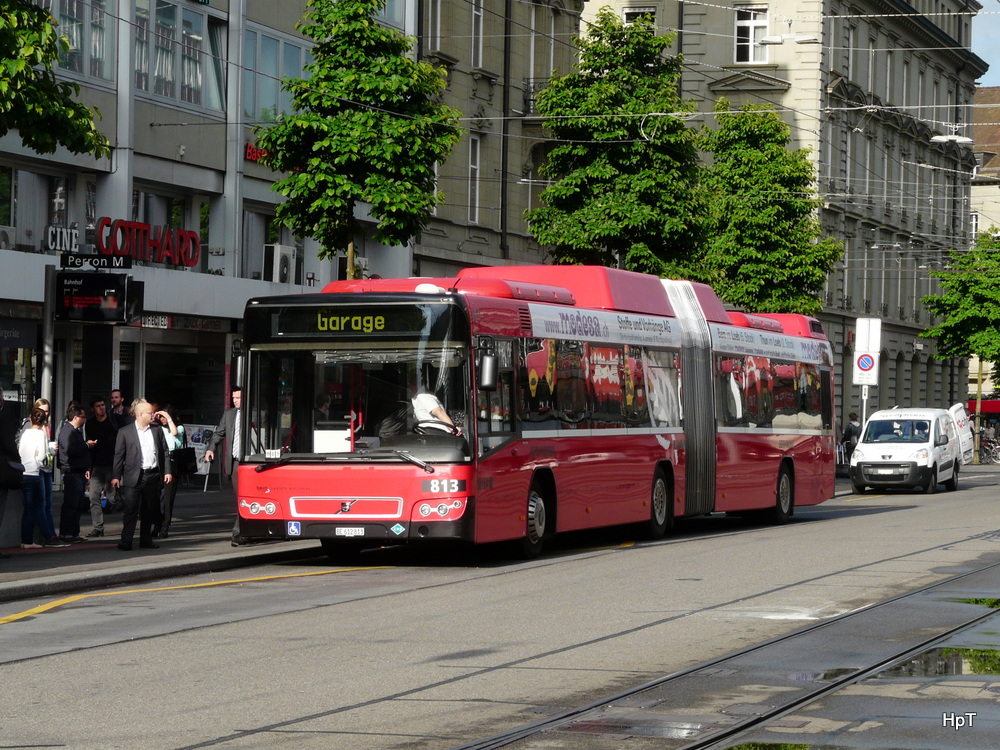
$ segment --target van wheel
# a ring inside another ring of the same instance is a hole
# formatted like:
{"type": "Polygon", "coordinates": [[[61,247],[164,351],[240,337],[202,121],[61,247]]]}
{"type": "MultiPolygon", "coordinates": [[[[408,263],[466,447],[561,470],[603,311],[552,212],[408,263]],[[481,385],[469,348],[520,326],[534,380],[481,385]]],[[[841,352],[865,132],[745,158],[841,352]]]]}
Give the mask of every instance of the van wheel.
{"type": "Polygon", "coordinates": [[[933,468],[927,484],[924,488],[924,493],[930,495],[935,494],[938,482],[938,477],[936,467],[933,468]]]}
{"type": "Polygon", "coordinates": [[[655,474],[650,497],[650,519],[642,525],[641,534],[643,539],[654,540],[662,538],[672,525],[672,518],[670,498],[670,494],[665,477],[662,471],[658,470],[655,474]]]}
{"type": "Polygon", "coordinates": [[[776,525],[786,524],[792,515],[794,506],[794,485],[790,472],[786,466],[782,466],[779,472],[776,488],[776,499],[774,508],[770,512],[770,521],[776,525]]]}
{"type": "Polygon", "coordinates": [[[867,486],[863,484],[859,484],[852,480],[851,485],[852,485],[852,489],[855,494],[863,494],[866,492],[867,486]]]}
{"type": "Polygon", "coordinates": [[[959,470],[957,464],[950,479],[944,482],[945,487],[947,491],[952,492],[958,490],[958,482],[959,470]]]}

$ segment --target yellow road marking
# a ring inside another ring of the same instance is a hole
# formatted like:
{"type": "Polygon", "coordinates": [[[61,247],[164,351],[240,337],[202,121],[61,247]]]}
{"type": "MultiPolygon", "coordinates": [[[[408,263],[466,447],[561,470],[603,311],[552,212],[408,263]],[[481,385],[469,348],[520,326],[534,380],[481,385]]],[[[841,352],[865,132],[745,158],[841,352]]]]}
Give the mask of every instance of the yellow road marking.
{"type": "Polygon", "coordinates": [[[9,623],[49,611],[79,601],[91,598],[117,596],[130,594],[201,588],[254,582],[332,574],[342,572],[387,569],[393,566],[374,566],[370,567],[354,567],[295,574],[287,574],[193,584],[163,587],[117,590],[84,594],[67,597],[21,612],[0,618],[0,625],[9,623]]]}

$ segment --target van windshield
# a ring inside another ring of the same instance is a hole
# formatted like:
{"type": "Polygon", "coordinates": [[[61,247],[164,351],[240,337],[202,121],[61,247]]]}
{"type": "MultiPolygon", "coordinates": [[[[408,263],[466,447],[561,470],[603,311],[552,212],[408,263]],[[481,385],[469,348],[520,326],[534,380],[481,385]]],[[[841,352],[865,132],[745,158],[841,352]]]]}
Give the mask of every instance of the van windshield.
{"type": "Polygon", "coordinates": [[[863,443],[924,443],[928,441],[931,428],[931,420],[923,419],[903,419],[889,420],[870,420],[862,439],[863,443]]]}

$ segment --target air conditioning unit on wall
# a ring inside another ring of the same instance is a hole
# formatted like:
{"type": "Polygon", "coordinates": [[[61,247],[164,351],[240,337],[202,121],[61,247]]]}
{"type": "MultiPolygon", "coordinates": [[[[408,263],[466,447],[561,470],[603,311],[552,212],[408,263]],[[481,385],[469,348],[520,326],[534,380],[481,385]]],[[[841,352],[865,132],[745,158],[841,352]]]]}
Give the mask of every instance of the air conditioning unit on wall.
{"type": "Polygon", "coordinates": [[[263,262],[263,271],[262,276],[263,280],[282,283],[292,283],[294,276],[295,248],[291,246],[270,244],[264,245],[263,262]]]}
{"type": "Polygon", "coordinates": [[[0,226],[0,249],[12,250],[15,249],[16,241],[16,230],[14,227],[0,226]]]}

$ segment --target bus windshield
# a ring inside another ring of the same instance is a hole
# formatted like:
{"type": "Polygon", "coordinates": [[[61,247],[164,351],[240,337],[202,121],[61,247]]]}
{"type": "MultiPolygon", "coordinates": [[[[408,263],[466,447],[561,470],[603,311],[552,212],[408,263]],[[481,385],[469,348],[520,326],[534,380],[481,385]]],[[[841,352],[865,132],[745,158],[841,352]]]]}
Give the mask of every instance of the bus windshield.
{"type": "Polygon", "coordinates": [[[249,351],[245,408],[249,419],[246,461],[283,458],[311,461],[378,459],[383,460],[464,461],[470,458],[468,442],[470,384],[467,324],[460,310],[447,304],[358,305],[353,299],[350,307],[323,300],[318,304],[262,306],[248,313],[249,351]]]}

